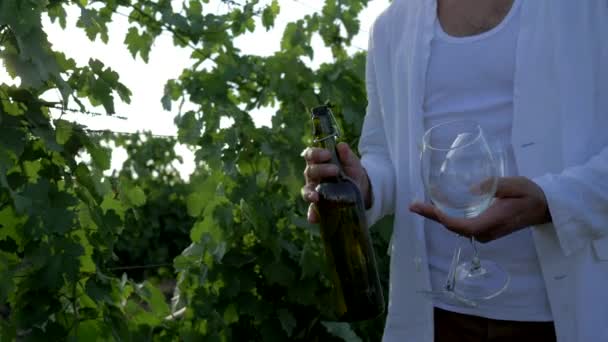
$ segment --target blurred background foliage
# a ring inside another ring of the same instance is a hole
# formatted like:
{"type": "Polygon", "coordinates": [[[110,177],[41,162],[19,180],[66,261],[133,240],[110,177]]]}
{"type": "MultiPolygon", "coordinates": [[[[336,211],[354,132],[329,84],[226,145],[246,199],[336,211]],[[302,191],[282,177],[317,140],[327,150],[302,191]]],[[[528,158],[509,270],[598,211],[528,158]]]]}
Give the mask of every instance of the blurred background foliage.
{"type": "MultiPolygon", "coordinates": [[[[328,100],[333,103],[344,141],[356,147],[366,105],[364,72],[365,52],[349,54],[347,49],[360,28],[358,17],[368,0],[326,0],[321,11],[286,25],[279,51],[269,56],[246,55],[232,42],[260,25],[271,30],[282,5],[277,2],[222,0],[230,9],[221,14],[214,12],[207,1],[185,1],[115,0],[0,0],[0,57],[9,74],[20,81],[19,86],[0,84],[0,340],[139,341],[380,341],[385,317],[354,324],[325,321],[329,285],[317,226],[306,223],[306,205],[299,196],[304,165],[300,152],[310,144],[309,109],[328,100]],[[131,92],[120,80],[120,75],[95,58],[81,66],[68,56],[51,48],[41,22],[45,15],[69,30],[84,30],[90,39],[108,41],[108,27],[118,10],[129,15],[129,28],[123,42],[136,60],[146,63],[155,41],[163,31],[172,35],[175,46],[190,49],[192,65],[186,65],[178,78],[167,80],[164,97],[157,99],[167,111],[186,102],[193,105],[176,115],[177,137],[91,131],[79,123],[62,119],[60,113],[73,105],[86,112],[88,102],[113,116],[115,101],[130,102],[131,92]],[[189,179],[182,179],[174,163],[182,158],[174,151],[176,144],[184,144],[194,152],[196,169],[189,179]],[[306,61],[315,57],[311,39],[318,34],[334,59],[314,69],[306,61]],[[250,112],[261,109],[274,111],[271,127],[256,127],[250,112]],[[110,173],[112,148],[123,147],[129,155],[121,168],[110,173]],[[81,8],[77,27],[66,27],[67,5],[81,8]],[[42,98],[51,90],[61,96],[55,103],[42,98]]],[[[383,282],[387,287],[391,219],[386,219],[371,229],[383,282]]]]}

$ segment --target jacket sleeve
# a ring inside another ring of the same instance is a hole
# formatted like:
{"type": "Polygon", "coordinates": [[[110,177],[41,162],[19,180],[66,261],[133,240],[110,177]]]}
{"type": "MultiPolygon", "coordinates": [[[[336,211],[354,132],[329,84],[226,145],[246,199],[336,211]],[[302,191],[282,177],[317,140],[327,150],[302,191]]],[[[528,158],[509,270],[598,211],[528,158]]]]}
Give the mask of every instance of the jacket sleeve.
{"type": "Polygon", "coordinates": [[[549,209],[559,242],[564,253],[568,255],[592,242],[596,247],[596,253],[608,253],[607,249],[602,247],[596,242],[608,238],[608,147],[582,165],[568,168],[558,174],[549,174],[533,179],[545,192],[549,209]]]}
{"type": "Polygon", "coordinates": [[[385,124],[377,89],[376,68],[374,60],[377,53],[374,43],[374,33],[377,21],[370,33],[369,44],[366,67],[366,87],[368,99],[367,111],[365,116],[358,148],[361,155],[361,161],[368,174],[371,186],[372,206],[366,211],[367,221],[370,226],[386,215],[394,213],[395,178],[393,165],[389,153],[385,131],[385,124]]]}
{"type": "MultiPolygon", "coordinates": [[[[588,27],[579,28],[577,32],[591,32],[596,34],[587,35],[591,41],[577,40],[575,36],[561,42],[563,49],[570,46],[570,52],[579,46],[593,46],[592,52],[583,53],[584,48],[577,52],[571,52],[575,57],[587,56],[579,61],[584,65],[584,69],[562,67],[562,72],[570,71],[561,82],[564,83],[562,93],[573,96],[582,91],[588,92],[581,98],[586,102],[565,102],[570,105],[565,107],[572,125],[585,127],[592,136],[570,136],[569,139],[582,139],[588,141],[598,141],[591,144],[596,152],[584,162],[567,168],[556,174],[549,174],[533,179],[544,190],[556,234],[563,252],[568,255],[590,244],[594,247],[596,255],[608,258],[608,139],[606,133],[608,122],[608,42],[602,34],[608,30],[608,3],[604,0],[596,0],[577,4],[567,1],[560,8],[560,23],[576,14],[588,27]],[[585,115],[594,122],[577,123],[573,113],[582,110],[594,113],[585,115]],[[581,85],[590,85],[590,89],[581,91],[581,85]]],[[[559,54],[560,62],[565,65],[575,60],[573,56],[567,57],[568,51],[559,54]]],[[[559,36],[564,40],[571,27],[562,27],[566,31],[559,36]]],[[[566,144],[575,143],[566,141],[566,144]]]]}

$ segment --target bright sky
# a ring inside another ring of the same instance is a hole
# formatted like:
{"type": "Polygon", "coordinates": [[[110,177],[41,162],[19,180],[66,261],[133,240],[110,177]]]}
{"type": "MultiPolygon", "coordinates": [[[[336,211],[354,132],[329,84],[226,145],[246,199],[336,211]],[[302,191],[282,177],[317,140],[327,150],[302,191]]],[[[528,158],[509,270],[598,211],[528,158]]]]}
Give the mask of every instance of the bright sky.
{"type": "MultiPolygon", "coordinates": [[[[177,129],[173,121],[176,112],[168,112],[163,109],[160,100],[163,95],[164,85],[168,79],[177,78],[183,69],[191,64],[189,60],[190,50],[174,47],[170,33],[162,34],[155,42],[150,55],[149,63],[145,64],[140,58],[134,60],[123,42],[127,30],[129,26],[126,17],[115,15],[113,21],[109,26],[109,41],[107,45],[100,41],[90,42],[82,29],[74,27],[80,11],[75,7],[69,7],[67,30],[62,30],[58,23],[51,24],[49,20],[45,20],[45,29],[55,50],[62,51],[69,57],[74,58],[79,65],[87,64],[90,58],[97,58],[120,74],[120,79],[132,92],[131,104],[121,103],[117,96],[116,107],[117,115],[126,116],[126,121],[105,116],[91,117],[83,115],[64,116],[64,118],[77,121],[92,129],[109,130],[124,132],[148,131],[158,135],[176,135],[177,129]]],[[[235,43],[245,54],[269,55],[279,50],[280,42],[285,25],[313,12],[319,12],[323,6],[324,0],[278,0],[281,10],[274,27],[271,31],[266,32],[260,23],[256,32],[238,38],[235,43]]],[[[366,48],[369,28],[375,18],[388,4],[388,0],[372,0],[360,16],[361,24],[360,34],[354,39],[352,51],[366,48]]],[[[192,153],[184,146],[177,146],[178,153],[184,156],[185,164],[178,167],[183,176],[187,177],[193,171],[192,153]]],[[[323,48],[320,38],[316,37],[314,66],[331,60],[331,54],[328,49],[323,48]]],[[[272,110],[262,110],[251,113],[257,125],[270,125],[272,110]]],[[[117,150],[113,155],[113,166],[118,167],[126,157],[125,152],[117,150]]],[[[209,4],[204,5],[216,12],[226,10],[225,5],[216,0],[212,0],[209,4]]],[[[0,68],[0,82],[12,83],[2,66],[0,68]]],[[[103,112],[102,106],[90,110],[96,112],[103,112]]],[[[261,0],[262,4],[269,3],[269,0],[261,0]]],[[[176,5],[182,1],[175,1],[176,5]]]]}

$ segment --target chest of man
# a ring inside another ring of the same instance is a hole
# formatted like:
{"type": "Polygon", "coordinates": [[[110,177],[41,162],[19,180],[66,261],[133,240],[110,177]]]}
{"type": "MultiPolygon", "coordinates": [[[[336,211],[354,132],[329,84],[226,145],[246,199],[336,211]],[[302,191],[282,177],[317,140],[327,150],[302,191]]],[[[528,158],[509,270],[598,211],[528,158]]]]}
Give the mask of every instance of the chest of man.
{"type": "Polygon", "coordinates": [[[514,0],[438,0],[437,9],[437,14],[442,27],[445,32],[451,36],[460,37],[476,35],[490,30],[495,27],[505,18],[513,4],[514,0]]]}

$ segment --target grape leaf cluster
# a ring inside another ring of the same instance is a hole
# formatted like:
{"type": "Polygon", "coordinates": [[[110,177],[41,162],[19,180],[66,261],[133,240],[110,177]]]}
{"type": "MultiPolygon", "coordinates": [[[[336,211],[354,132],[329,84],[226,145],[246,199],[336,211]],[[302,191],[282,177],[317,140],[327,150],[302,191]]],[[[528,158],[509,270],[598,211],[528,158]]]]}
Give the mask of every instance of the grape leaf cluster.
{"type": "MultiPolygon", "coordinates": [[[[364,52],[348,53],[353,37],[360,31],[358,17],[368,0],[327,0],[320,10],[286,26],[278,50],[267,56],[242,54],[234,40],[258,29],[272,29],[282,7],[295,3],[225,0],[222,12],[207,1],[93,0],[0,0],[0,58],[9,75],[20,81],[18,86],[0,84],[0,340],[135,341],[379,341],[384,319],[355,324],[326,321],[331,294],[318,227],[305,221],[306,205],[299,196],[303,163],[299,154],[310,142],[309,109],[331,99],[343,132],[342,139],[356,147],[365,109],[364,52]],[[175,119],[178,130],[177,138],[161,138],[146,134],[129,135],[92,132],[78,123],[62,119],[56,109],[74,106],[86,111],[87,103],[115,116],[115,101],[130,102],[131,92],[115,71],[96,58],[81,66],[63,52],[54,51],[41,24],[45,15],[67,30],[83,30],[90,40],[109,41],[108,26],[118,13],[129,16],[129,26],[123,42],[133,57],[147,63],[156,39],[163,33],[171,34],[176,47],[192,50],[192,64],[185,66],[179,77],[166,82],[164,96],[157,101],[166,109],[181,108],[175,119]],[[188,180],[181,179],[175,165],[181,160],[174,147],[179,143],[194,151],[196,170],[188,180]],[[319,36],[335,60],[313,69],[313,38],[319,36]],[[110,173],[112,147],[124,148],[129,156],[120,170],[110,173]],[[257,109],[274,111],[271,127],[256,126],[251,115],[257,109]],[[67,27],[68,5],[80,9],[76,27],[67,27]],[[43,100],[50,90],[61,94],[57,103],[43,100]],[[169,289],[164,288],[160,278],[173,280],[169,289]],[[141,264],[154,265],[153,270],[135,267],[141,264]],[[187,101],[189,110],[180,110],[187,101]]],[[[372,229],[384,286],[388,278],[386,250],[391,231],[389,218],[372,229]]]]}

